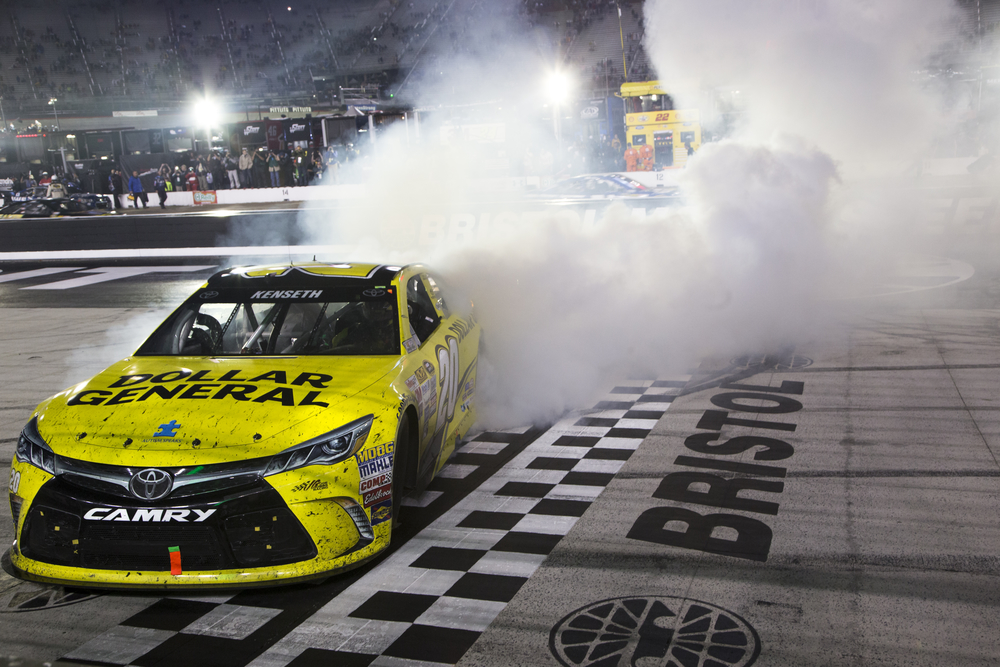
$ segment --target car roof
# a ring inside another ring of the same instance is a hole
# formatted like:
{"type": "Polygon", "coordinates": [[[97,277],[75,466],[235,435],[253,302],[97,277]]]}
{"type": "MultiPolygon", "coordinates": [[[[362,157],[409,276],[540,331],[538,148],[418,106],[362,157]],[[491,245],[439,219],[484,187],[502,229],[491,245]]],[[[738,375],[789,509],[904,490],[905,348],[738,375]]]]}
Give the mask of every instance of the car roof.
{"type": "Polygon", "coordinates": [[[384,287],[392,283],[402,271],[411,267],[358,262],[309,262],[303,263],[232,267],[214,274],[208,281],[208,287],[225,288],[270,289],[300,289],[344,286],[356,287],[361,286],[384,287]]]}

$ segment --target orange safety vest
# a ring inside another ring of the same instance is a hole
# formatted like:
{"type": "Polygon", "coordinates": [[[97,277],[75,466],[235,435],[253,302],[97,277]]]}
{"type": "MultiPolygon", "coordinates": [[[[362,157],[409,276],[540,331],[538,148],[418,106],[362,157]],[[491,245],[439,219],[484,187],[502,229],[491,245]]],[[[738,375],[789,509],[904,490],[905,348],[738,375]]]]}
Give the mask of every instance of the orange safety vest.
{"type": "Polygon", "coordinates": [[[624,156],[627,171],[637,171],[637,165],[639,158],[639,152],[633,147],[629,147],[625,152],[624,156]]]}
{"type": "Polygon", "coordinates": [[[653,169],[654,155],[654,151],[652,146],[647,144],[641,146],[639,149],[639,155],[642,163],[641,170],[644,171],[650,171],[653,169]]]}

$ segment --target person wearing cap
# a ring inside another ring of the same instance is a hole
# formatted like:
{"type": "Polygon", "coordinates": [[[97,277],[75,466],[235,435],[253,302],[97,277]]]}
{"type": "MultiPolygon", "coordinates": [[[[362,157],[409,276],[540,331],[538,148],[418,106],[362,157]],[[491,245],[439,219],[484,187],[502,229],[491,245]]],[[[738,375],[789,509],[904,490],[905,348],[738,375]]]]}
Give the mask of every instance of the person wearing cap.
{"type": "Polygon", "coordinates": [[[239,187],[238,172],[238,162],[227,149],[222,162],[229,180],[229,185],[230,189],[236,189],[239,187]]]}
{"type": "Polygon", "coordinates": [[[240,186],[242,188],[247,188],[251,187],[251,169],[253,165],[253,158],[249,153],[247,148],[243,148],[238,163],[240,186]]]}

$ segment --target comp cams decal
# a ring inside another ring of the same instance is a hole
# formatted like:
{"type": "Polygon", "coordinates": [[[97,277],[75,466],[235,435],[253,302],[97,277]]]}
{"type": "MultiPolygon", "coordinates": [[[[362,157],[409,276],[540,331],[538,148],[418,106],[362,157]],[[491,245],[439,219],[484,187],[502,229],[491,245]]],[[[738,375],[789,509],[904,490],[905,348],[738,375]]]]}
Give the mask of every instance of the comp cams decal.
{"type": "Polygon", "coordinates": [[[68,406],[105,406],[153,400],[193,399],[251,401],[256,403],[277,402],[287,407],[308,406],[329,407],[329,403],[319,400],[321,393],[318,389],[327,389],[334,376],[321,373],[301,372],[289,382],[286,371],[273,370],[251,377],[241,377],[241,370],[230,370],[217,377],[211,377],[211,371],[174,370],[155,375],[145,374],[121,376],[105,389],[87,389],[76,394],[67,401],[68,406]],[[281,386],[269,388],[261,382],[281,386]]]}
{"type": "Polygon", "coordinates": [[[362,504],[367,509],[372,508],[372,516],[371,521],[373,525],[391,517],[392,472],[394,451],[394,443],[386,443],[372,446],[359,452],[355,457],[357,461],[360,481],[359,490],[362,496],[362,504]],[[380,507],[388,501],[390,517],[380,516],[384,513],[376,512],[376,506],[380,507]]]}
{"type": "Polygon", "coordinates": [[[637,518],[626,537],[632,539],[763,562],[767,560],[772,539],[772,530],[763,520],[732,511],[768,516],[778,515],[778,502],[748,498],[737,495],[744,490],[773,494],[781,494],[786,467],[745,463],[723,457],[734,456],[756,449],[753,460],[773,462],[788,459],[794,454],[794,446],[772,435],[782,432],[794,432],[797,424],[757,419],[760,414],[788,414],[802,410],[803,404],[788,395],[802,395],[804,382],[786,380],[778,387],[725,383],[719,388],[729,390],[711,397],[712,404],[722,410],[706,410],[697,425],[700,431],[686,438],[684,445],[694,452],[710,456],[677,456],[675,465],[698,469],[670,473],[664,477],[653,495],[656,499],[727,510],[723,512],[705,514],[672,505],[656,507],[645,511],[637,518]],[[735,540],[712,535],[717,527],[736,534],[735,540]],[[720,443],[723,425],[735,427],[735,434],[727,433],[728,439],[720,443]],[[732,412],[752,413],[753,418],[730,416],[732,412]],[[672,522],[683,524],[683,530],[667,529],[672,522]],[[723,478],[718,472],[739,474],[739,477],[723,478]],[[768,436],[746,434],[752,429],[755,433],[770,431],[768,436]]]}

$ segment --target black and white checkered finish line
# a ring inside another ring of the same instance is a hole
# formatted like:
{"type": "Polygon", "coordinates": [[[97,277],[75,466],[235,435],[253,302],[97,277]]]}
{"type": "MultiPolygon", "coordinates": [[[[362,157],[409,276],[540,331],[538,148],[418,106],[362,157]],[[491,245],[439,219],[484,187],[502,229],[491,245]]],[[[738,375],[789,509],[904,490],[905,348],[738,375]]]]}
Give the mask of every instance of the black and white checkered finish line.
{"type": "MultiPolygon", "coordinates": [[[[577,413],[555,424],[451,508],[275,642],[262,643],[262,636],[296,605],[295,597],[247,592],[226,595],[166,598],[66,655],[63,660],[84,664],[149,666],[178,663],[178,652],[203,658],[197,664],[240,665],[249,663],[253,667],[448,665],[458,662],[603,490],[644,439],[685,384],[687,377],[620,385],[583,417],[577,413]]],[[[424,494],[403,500],[413,508],[430,506],[447,492],[449,484],[471,477],[485,458],[501,455],[521,431],[482,434],[461,448],[424,494]]]]}

